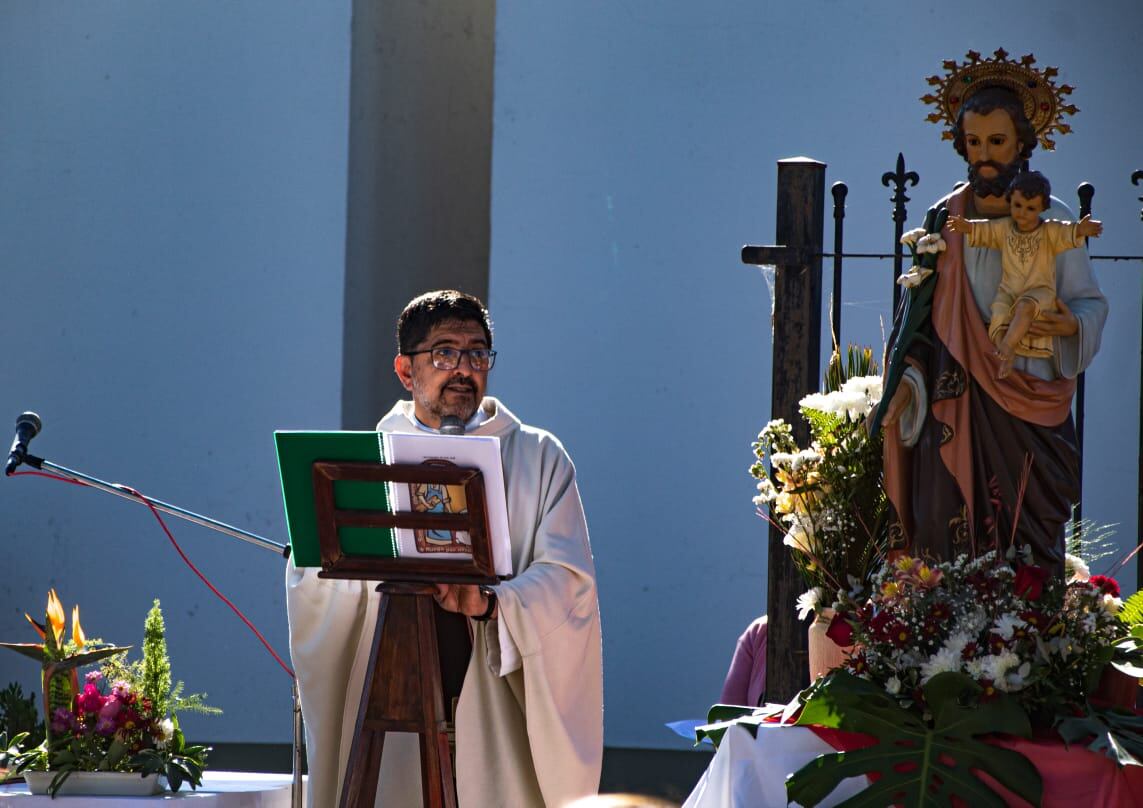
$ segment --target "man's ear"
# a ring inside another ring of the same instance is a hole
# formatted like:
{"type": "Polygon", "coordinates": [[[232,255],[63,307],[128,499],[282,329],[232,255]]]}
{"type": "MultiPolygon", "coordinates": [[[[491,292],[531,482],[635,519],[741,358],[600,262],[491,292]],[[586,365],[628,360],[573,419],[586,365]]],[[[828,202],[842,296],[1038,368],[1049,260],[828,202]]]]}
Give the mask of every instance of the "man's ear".
{"type": "Polygon", "coordinates": [[[412,371],[412,357],[401,354],[397,354],[394,359],[394,371],[402,385],[406,390],[411,391],[413,382],[412,371]]]}

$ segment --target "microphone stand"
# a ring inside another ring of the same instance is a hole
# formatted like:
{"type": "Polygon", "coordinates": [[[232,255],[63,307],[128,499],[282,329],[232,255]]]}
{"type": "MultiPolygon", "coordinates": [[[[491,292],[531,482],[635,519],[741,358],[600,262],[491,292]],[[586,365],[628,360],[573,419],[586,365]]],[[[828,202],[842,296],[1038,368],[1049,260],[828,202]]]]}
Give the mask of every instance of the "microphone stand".
{"type": "MultiPolygon", "coordinates": [[[[290,547],[242,529],[162,501],[148,497],[146,499],[155,509],[272,551],[286,559],[290,554],[290,547]]],[[[37,469],[47,471],[76,482],[142,504],[144,499],[123,484],[111,483],[59,465],[27,453],[23,459],[24,463],[37,469]]],[[[291,808],[303,808],[302,770],[302,716],[296,676],[292,681],[293,767],[291,790],[291,808]]]]}

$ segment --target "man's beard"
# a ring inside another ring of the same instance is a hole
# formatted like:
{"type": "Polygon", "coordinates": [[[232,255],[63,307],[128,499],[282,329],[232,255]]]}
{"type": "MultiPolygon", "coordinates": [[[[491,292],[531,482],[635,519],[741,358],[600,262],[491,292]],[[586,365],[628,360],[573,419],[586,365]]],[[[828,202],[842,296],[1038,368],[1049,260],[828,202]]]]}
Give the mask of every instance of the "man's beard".
{"type": "Polygon", "coordinates": [[[431,400],[425,400],[423,403],[428,411],[438,418],[448,415],[460,417],[465,422],[471,419],[480,403],[478,396],[476,384],[469,378],[459,376],[451,379],[441,385],[435,398],[431,400]],[[446,388],[452,386],[464,386],[471,392],[471,399],[452,402],[445,402],[446,388]]]}
{"type": "Polygon", "coordinates": [[[1020,171],[1022,160],[1018,159],[1009,164],[1004,164],[993,161],[982,161],[968,165],[968,181],[975,195],[982,197],[1000,197],[1004,196],[1011,182],[1020,171]],[[979,170],[984,167],[992,167],[997,173],[995,177],[987,178],[980,175],[979,170]]]}

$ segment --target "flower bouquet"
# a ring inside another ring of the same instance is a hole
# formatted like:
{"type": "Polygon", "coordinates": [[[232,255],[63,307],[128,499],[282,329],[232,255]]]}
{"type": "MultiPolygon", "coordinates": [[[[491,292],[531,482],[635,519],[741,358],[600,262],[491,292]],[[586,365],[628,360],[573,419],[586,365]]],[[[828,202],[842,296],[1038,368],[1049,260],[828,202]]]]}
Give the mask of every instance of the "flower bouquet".
{"type": "Polygon", "coordinates": [[[784,533],[783,543],[791,549],[793,559],[808,588],[798,601],[799,619],[831,605],[839,591],[863,591],[869,575],[882,558],[887,507],[881,480],[881,434],[866,432],[864,421],[881,398],[881,383],[869,349],[858,350],[850,346],[847,367],[842,369],[838,353],[834,354],[822,393],[807,395],[798,404],[809,429],[809,445],[802,449],[796,443],[791,425],[780,419],[769,421],[752,446],[756,459],[749,471],[758,481],[755,502],[760,514],[784,533]]]}
{"type": "Polygon", "coordinates": [[[163,617],[157,599],[146,617],[142,659],[130,663],[126,659],[127,647],[109,645],[86,637],[80,624],[78,605],[73,609],[71,638],[65,635],[65,613],[55,590],[50,590],[44,624],[27,617],[42,638],[42,643],[0,643],[0,645],[41,661],[46,738],[37,746],[24,747],[28,733],[13,736],[6,756],[14,774],[46,772],[52,775],[47,790],[53,797],[75,772],[131,773],[164,777],[172,790],[178,790],[185,781],[195,790],[201,783],[208,747],[188,745],[177,723],[179,711],[221,712],[205,704],[201,695],[182,696],[182,683],[172,684],[163,617]],[[100,668],[85,675],[80,689],[79,667],[100,662],[100,668]]]}
{"type": "Polygon", "coordinates": [[[1021,737],[1056,733],[1062,740],[1108,753],[1122,765],[1143,761],[1143,718],[1100,702],[1100,682],[1110,665],[1136,680],[1143,674],[1138,594],[1126,611],[1114,579],[1089,575],[1085,563],[1070,555],[1066,580],[1032,564],[1030,547],[1004,558],[994,552],[935,565],[903,555],[882,565],[873,578],[874,592],[866,601],[842,596],[828,634],[837,642],[856,645],[844,666],[800,695],[798,722],[872,734],[880,743],[860,750],[824,756],[787,781],[789,798],[810,806],[853,773],[879,774],[873,789],[879,795],[905,795],[905,804],[925,804],[926,798],[944,803],[953,795],[974,805],[1005,805],[984,781],[964,775],[968,768],[982,771],[1024,799],[1039,805],[1042,787],[1038,771],[1018,752],[985,744],[982,736],[1000,733],[1021,737]]]}

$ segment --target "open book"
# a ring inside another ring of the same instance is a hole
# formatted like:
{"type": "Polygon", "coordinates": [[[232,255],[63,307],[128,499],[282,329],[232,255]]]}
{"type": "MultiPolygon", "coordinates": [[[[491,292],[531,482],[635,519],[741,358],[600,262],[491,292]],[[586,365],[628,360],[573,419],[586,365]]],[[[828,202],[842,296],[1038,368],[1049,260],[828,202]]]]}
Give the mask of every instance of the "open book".
{"type": "MultiPolygon", "coordinates": [[[[293,560],[297,567],[321,565],[312,467],[316,461],[343,461],[445,465],[479,469],[483,477],[489,538],[496,575],[506,578],[513,573],[503,469],[497,436],[452,436],[366,432],[276,431],[275,438],[293,560]]],[[[463,486],[403,484],[340,479],[334,483],[333,494],[336,508],[368,511],[461,513],[467,511],[463,486]]],[[[354,526],[338,527],[339,544],[349,555],[385,558],[411,557],[444,561],[472,559],[466,533],[354,526]]]]}
{"type": "MultiPolygon", "coordinates": [[[[512,562],[502,462],[498,436],[452,436],[424,433],[383,433],[384,452],[388,463],[415,464],[479,469],[483,475],[489,535],[496,575],[504,577],[512,575],[512,562]]],[[[396,512],[466,513],[464,486],[428,483],[390,483],[390,501],[396,512]]],[[[443,531],[397,528],[396,532],[397,556],[447,560],[457,554],[472,557],[467,533],[459,531],[443,531]]]]}

